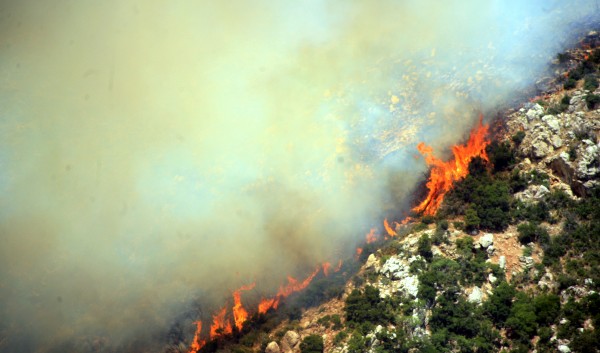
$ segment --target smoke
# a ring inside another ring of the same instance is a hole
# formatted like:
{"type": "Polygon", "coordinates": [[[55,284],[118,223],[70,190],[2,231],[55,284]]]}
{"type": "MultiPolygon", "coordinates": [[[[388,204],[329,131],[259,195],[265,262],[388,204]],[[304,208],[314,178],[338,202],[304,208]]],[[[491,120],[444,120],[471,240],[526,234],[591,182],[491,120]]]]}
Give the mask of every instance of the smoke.
{"type": "Polygon", "coordinates": [[[440,150],[458,141],[474,122],[478,112],[492,110],[517,91],[530,86],[559,51],[567,45],[573,22],[597,10],[593,1],[399,1],[203,1],[54,1],[6,2],[0,5],[0,280],[0,351],[44,351],[85,336],[102,337],[110,348],[165,327],[195,299],[218,302],[235,287],[257,280],[257,289],[275,285],[287,274],[307,274],[318,262],[337,259],[359,241],[384,213],[401,210],[425,166],[414,158],[416,144],[422,140],[440,150]]]}

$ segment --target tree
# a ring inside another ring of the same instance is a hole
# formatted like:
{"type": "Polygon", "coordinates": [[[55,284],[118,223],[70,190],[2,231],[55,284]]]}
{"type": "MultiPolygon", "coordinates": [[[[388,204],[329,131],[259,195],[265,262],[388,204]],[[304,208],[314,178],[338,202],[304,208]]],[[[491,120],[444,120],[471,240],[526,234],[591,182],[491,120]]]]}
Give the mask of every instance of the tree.
{"type": "Polygon", "coordinates": [[[477,211],[472,207],[470,207],[466,209],[465,214],[465,226],[467,231],[470,232],[477,230],[479,228],[481,220],[478,216],[477,211]]]}
{"type": "Polygon", "coordinates": [[[516,293],[516,289],[504,281],[495,288],[493,293],[485,303],[484,306],[484,311],[493,321],[493,322],[499,326],[503,326],[510,314],[512,306],[512,301],[516,293]]]}
{"type": "Polygon", "coordinates": [[[302,353],[323,353],[324,349],[324,344],[322,336],[318,335],[309,335],[303,339],[300,345],[300,349],[302,353]]]}

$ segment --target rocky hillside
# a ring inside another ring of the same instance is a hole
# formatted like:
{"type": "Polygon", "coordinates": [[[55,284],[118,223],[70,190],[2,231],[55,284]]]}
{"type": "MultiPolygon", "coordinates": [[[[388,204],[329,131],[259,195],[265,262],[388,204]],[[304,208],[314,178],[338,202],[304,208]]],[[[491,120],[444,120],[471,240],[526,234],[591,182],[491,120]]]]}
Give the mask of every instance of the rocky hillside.
{"type": "Polygon", "coordinates": [[[553,352],[597,352],[600,345],[600,295],[600,182],[600,91],[598,82],[600,58],[598,35],[591,32],[579,48],[559,55],[555,64],[556,77],[545,81],[546,93],[507,112],[497,124],[496,138],[487,149],[489,162],[477,157],[470,164],[468,177],[456,184],[435,217],[423,217],[395,229],[398,236],[368,244],[357,258],[356,268],[345,267],[340,275],[344,281],[338,290],[324,296],[327,282],[321,282],[318,288],[306,292],[300,306],[289,308],[284,316],[253,317],[247,328],[229,341],[208,344],[203,351],[287,353],[292,352],[553,352]]]}

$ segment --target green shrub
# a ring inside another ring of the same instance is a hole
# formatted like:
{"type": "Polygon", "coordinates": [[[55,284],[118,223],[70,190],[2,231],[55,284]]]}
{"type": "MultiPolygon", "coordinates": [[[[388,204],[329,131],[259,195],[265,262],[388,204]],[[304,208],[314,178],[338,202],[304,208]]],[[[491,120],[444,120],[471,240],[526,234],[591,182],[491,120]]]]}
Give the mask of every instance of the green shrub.
{"type": "Polygon", "coordinates": [[[487,301],[483,304],[484,313],[492,319],[494,323],[502,327],[509,316],[512,306],[513,299],[516,294],[516,289],[507,283],[508,282],[503,281],[495,288],[492,294],[487,301]]]}
{"type": "Polygon", "coordinates": [[[577,80],[576,80],[572,78],[568,78],[566,82],[564,83],[563,87],[565,90],[569,90],[575,88],[577,84],[577,80]]]}
{"type": "Polygon", "coordinates": [[[531,242],[538,242],[545,244],[549,244],[550,240],[549,234],[545,228],[540,226],[536,223],[528,222],[529,223],[520,224],[517,228],[519,233],[518,237],[519,241],[523,244],[527,244],[531,242]]]}
{"type": "Polygon", "coordinates": [[[318,335],[309,335],[304,338],[300,345],[300,349],[302,353],[323,353],[324,349],[324,344],[322,336],[318,335]]]}
{"type": "Polygon", "coordinates": [[[497,172],[505,170],[511,167],[515,162],[515,158],[513,150],[508,142],[504,142],[500,143],[494,140],[487,146],[486,151],[488,155],[489,159],[493,166],[493,170],[497,172]]]}
{"type": "Polygon", "coordinates": [[[526,135],[524,131],[519,131],[512,136],[512,140],[516,145],[520,145],[524,139],[526,135]]]}
{"type": "Polygon", "coordinates": [[[560,296],[553,294],[540,294],[534,298],[534,306],[537,320],[538,324],[543,325],[551,325],[556,319],[560,313],[560,296]]]}
{"type": "Polygon", "coordinates": [[[423,234],[425,235],[422,235],[418,242],[418,253],[424,258],[428,261],[431,261],[433,254],[431,248],[432,244],[431,240],[427,234],[423,234]]]}
{"type": "Polygon", "coordinates": [[[588,109],[590,109],[591,110],[596,108],[596,107],[600,102],[600,95],[593,94],[589,94],[587,95],[586,95],[585,99],[588,109]]]}
{"type": "Polygon", "coordinates": [[[584,82],[584,87],[583,85],[584,90],[588,90],[588,91],[592,92],[599,87],[599,84],[597,79],[595,75],[588,75],[587,77],[586,75],[584,82]]]}
{"type": "Polygon", "coordinates": [[[466,231],[470,232],[478,230],[480,226],[481,220],[478,216],[477,212],[473,207],[469,207],[465,212],[465,227],[466,231]]]}
{"type": "Polygon", "coordinates": [[[531,300],[528,296],[521,292],[518,292],[516,301],[513,304],[510,314],[506,322],[506,326],[510,336],[524,343],[528,342],[530,338],[534,335],[537,329],[537,318],[535,312],[535,308],[531,302],[531,300]]]}

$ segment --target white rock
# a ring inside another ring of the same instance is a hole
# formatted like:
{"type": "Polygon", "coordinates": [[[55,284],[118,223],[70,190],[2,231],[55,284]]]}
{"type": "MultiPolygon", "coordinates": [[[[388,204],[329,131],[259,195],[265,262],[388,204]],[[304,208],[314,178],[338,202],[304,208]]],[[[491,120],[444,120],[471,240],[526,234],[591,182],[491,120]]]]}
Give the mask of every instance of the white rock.
{"type": "Polygon", "coordinates": [[[376,270],[378,263],[378,261],[375,255],[374,254],[370,254],[365,264],[365,268],[375,268],[376,270]]]}
{"type": "Polygon", "coordinates": [[[497,277],[495,277],[491,272],[488,276],[488,281],[493,284],[494,283],[497,281],[497,277]]]}
{"type": "Polygon", "coordinates": [[[569,353],[571,352],[570,348],[566,345],[559,345],[557,348],[559,352],[564,353],[569,353]]]}
{"type": "Polygon", "coordinates": [[[486,248],[493,244],[494,238],[493,234],[489,233],[485,233],[484,235],[480,237],[479,242],[479,244],[482,246],[480,247],[486,248]]]}
{"type": "Polygon", "coordinates": [[[558,119],[555,116],[551,115],[547,115],[542,117],[542,121],[544,121],[555,133],[559,132],[560,128],[558,119]]]}
{"type": "Polygon", "coordinates": [[[506,267],[506,260],[505,256],[500,256],[498,264],[501,269],[505,269],[506,267]]]}
{"type": "Polygon", "coordinates": [[[480,304],[482,301],[483,294],[480,288],[478,287],[474,287],[472,291],[469,295],[468,297],[468,301],[472,303],[480,304]]]}
{"type": "Polygon", "coordinates": [[[274,341],[271,341],[267,346],[265,350],[265,353],[279,353],[281,352],[278,344],[274,341]]]}

